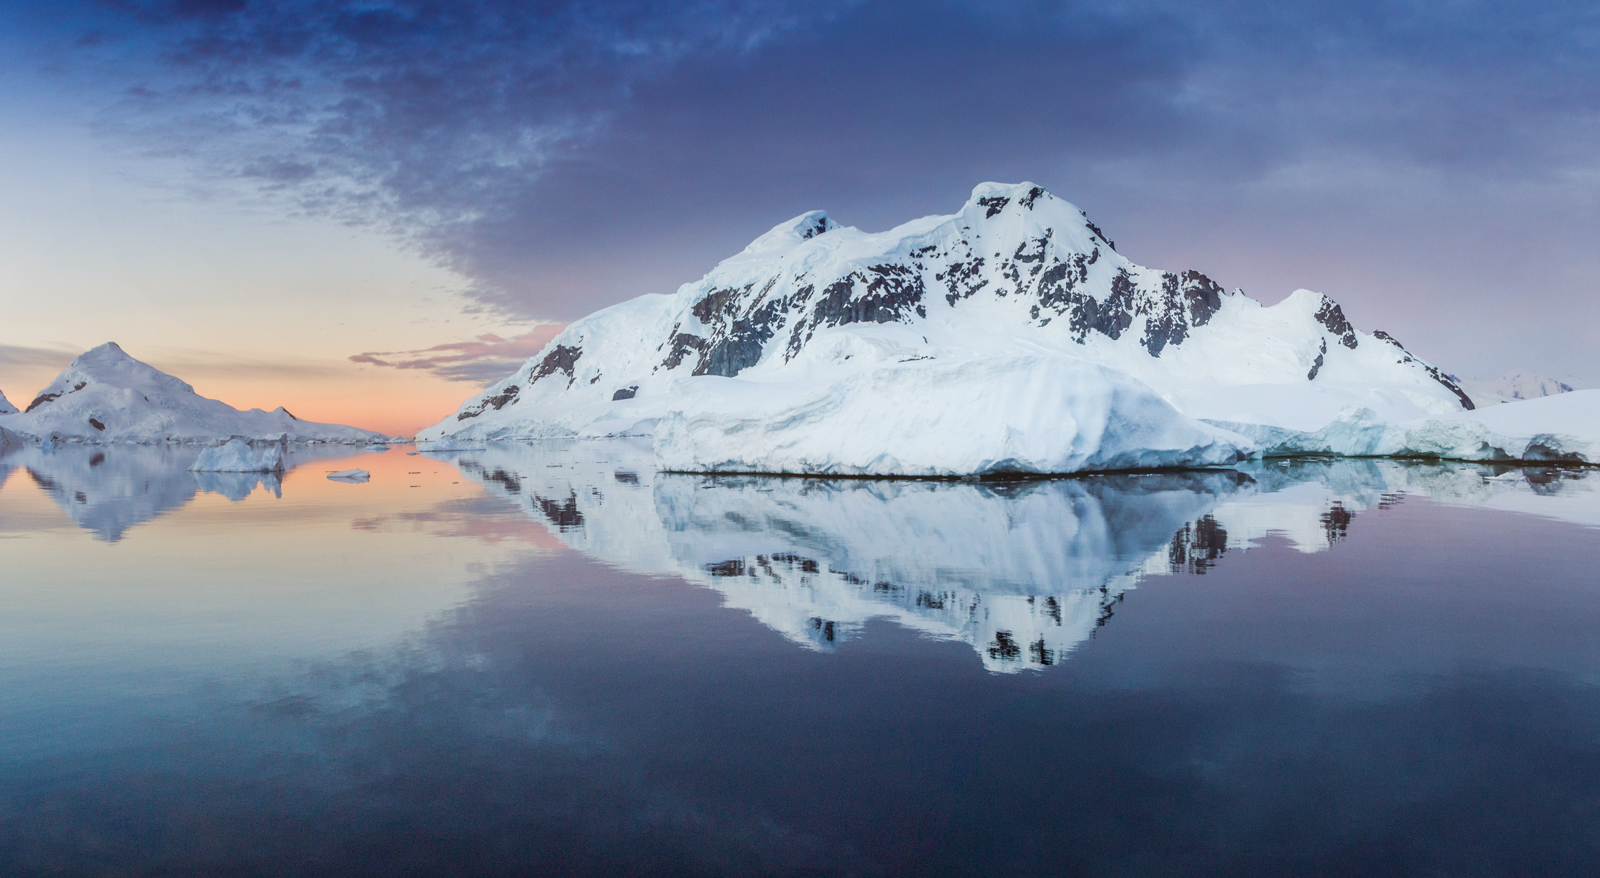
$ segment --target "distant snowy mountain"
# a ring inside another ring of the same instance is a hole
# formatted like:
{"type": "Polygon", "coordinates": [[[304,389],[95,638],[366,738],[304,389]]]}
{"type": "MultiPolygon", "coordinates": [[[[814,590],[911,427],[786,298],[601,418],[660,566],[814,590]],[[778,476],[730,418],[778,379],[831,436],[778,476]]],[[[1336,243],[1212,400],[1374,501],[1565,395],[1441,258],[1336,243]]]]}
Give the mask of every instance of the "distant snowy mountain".
{"type": "Polygon", "coordinates": [[[1527,374],[1519,372],[1513,372],[1504,376],[1492,386],[1493,391],[1511,399],[1523,400],[1540,398],[1573,391],[1573,387],[1553,378],[1527,374]]]}
{"type": "Polygon", "coordinates": [[[129,356],[114,343],[106,343],[79,356],[20,413],[0,415],[0,427],[41,440],[62,440],[92,443],[213,442],[235,436],[273,440],[286,435],[290,441],[361,443],[383,441],[381,434],[352,427],[301,421],[281,407],[269,413],[258,409],[239,411],[224,403],[198,395],[190,385],[129,356]]]}
{"type": "Polygon", "coordinates": [[[1554,378],[1517,371],[1512,371],[1493,381],[1462,380],[1458,382],[1479,406],[1542,398],[1573,391],[1574,387],[1554,378]]]}
{"type": "Polygon", "coordinates": [[[675,295],[646,295],[603,310],[573,324],[514,375],[486,389],[418,439],[656,435],[658,451],[671,468],[857,474],[949,474],[1004,471],[1039,472],[1224,462],[1255,450],[1250,441],[1196,420],[1240,422],[1300,431],[1317,430],[1354,406],[1395,422],[1461,412],[1473,403],[1449,378],[1386,334],[1357,332],[1334,301],[1303,289],[1270,308],[1195,271],[1167,272],[1140,267],[1119,255],[1105,235],[1074,206],[1031,184],[981,184],[956,215],[927,217],[875,235],[840,226],[818,211],[779,225],[675,295]]]}
{"type": "Polygon", "coordinates": [[[16,413],[19,410],[13,405],[9,401],[1,391],[0,394],[0,415],[16,413]]]}

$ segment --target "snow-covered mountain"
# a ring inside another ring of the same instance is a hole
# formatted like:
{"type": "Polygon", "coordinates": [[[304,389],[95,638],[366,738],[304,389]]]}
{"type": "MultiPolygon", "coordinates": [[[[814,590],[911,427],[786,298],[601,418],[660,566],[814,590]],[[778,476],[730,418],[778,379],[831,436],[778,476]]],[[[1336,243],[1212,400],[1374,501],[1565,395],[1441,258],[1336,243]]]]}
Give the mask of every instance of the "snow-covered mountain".
{"type": "Polygon", "coordinates": [[[0,416],[0,427],[41,440],[79,441],[96,444],[161,442],[165,441],[210,443],[236,436],[264,439],[285,437],[294,442],[368,443],[384,441],[382,434],[353,427],[302,421],[281,407],[271,412],[254,409],[242,412],[222,402],[197,395],[192,386],[131,357],[114,343],[106,343],[80,355],[20,413],[0,416]]]}
{"type": "Polygon", "coordinates": [[[1315,431],[1353,405],[1398,422],[1470,409],[1473,403],[1449,378],[1386,334],[1358,332],[1332,299],[1302,289],[1270,308],[1195,271],[1167,272],[1134,265],[1079,209],[1032,184],[980,184],[958,214],[927,217],[875,235],[839,225],[819,211],[782,223],[675,295],[644,295],[576,321],[514,375],[490,387],[418,438],[498,438],[656,434],[663,457],[675,468],[883,474],[1096,469],[1132,465],[1213,463],[1253,448],[1247,440],[1197,423],[1197,418],[1315,431]]]}
{"type": "Polygon", "coordinates": [[[1491,386],[1491,390],[1508,399],[1524,400],[1540,398],[1573,391],[1573,387],[1556,379],[1519,372],[1512,372],[1504,376],[1491,386]]]}
{"type": "Polygon", "coordinates": [[[9,401],[1,391],[0,394],[0,415],[17,413],[18,409],[12,404],[9,401]]]}

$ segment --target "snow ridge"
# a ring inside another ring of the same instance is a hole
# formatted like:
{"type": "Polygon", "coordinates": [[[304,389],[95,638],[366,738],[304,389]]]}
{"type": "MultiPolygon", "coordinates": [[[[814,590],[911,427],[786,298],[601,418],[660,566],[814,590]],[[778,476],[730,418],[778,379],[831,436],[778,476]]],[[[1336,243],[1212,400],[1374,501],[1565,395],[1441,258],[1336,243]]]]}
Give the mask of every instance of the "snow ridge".
{"type": "Polygon", "coordinates": [[[302,421],[281,407],[269,413],[256,408],[245,412],[195,393],[192,386],[128,355],[116,343],[106,343],[79,356],[20,413],[0,416],[0,424],[14,432],[45,441],[76,441],[90,444],[176,442],[215,442],[237,436],[255,439],[357,443],[380,442],[383,435],[353,427],[302,421]]]}

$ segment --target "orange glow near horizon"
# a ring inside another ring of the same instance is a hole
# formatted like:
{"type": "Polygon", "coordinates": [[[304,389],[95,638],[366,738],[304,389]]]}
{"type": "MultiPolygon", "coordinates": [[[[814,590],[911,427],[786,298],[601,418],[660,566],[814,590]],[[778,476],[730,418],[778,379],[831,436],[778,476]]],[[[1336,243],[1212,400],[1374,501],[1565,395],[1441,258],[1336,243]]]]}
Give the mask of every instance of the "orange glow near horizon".
{"type": "Polygon", "coordinates": [[[235,375],[185,377],[201,395],[221,400],[239,409],[259,408],[270,411],[281,405],[301,420],[348,425],[406,438],[452,414],[462,402],[481,389],[473,383],[444,380],[427,371],[351,367],[349,374],[289,381],[277,376],[252,377],[235,375]]]}

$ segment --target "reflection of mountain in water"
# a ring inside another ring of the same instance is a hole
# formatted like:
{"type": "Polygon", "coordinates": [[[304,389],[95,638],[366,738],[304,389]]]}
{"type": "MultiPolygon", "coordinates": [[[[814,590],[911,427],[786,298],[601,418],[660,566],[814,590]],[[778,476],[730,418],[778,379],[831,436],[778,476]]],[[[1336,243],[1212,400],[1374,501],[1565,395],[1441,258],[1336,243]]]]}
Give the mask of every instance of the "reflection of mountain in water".
{"type": "Polygon", "coordinates": [[[1053,665],[1109,620],[1124,592],[1146,574],[1206,574],[1231,550],[1245,550],[1272,533],[1304,552],[1324,551],[1345,537],[1355,516],[1417,494],[1453,502],[1482,503],[1515,491],[1529,496],[1555,482],[1581,482],[1582,474],[1549,476],[1533,469],[1512,479],[1489,467],[1420,465],[1375,460],[1273,461],[1237,470],[1111,476],[1013,483],[836,480],[656,474],[645,442],[503,444],[454,457],[461,468],[517,502],[572,548],[636,573],[676,575],[721,592],[726,600],[797,643],[823,651],[854,635],[869,619],[884,618],[931,636],[968,642],[992,671],[1053,665]]]}
{"type": "MultiPolygon", "coordinates": [[[[0,472],[18,471],[16,478],[25,474],[54,500],[75,523],[111,543],[120,540],[127,529],[190,502],[198,492],[216,493],[238,502],[260,487],[281,497],[281,475],[273,473],[191,473],[187,471],[200,452],[199,447],[178,445],[125,445],[98,447],[31,445],[7,448],[0,458],[0,472]]],[[[307,449],[291,454],[291,465],[322,455],[307,449]]],[[[335,453],[348,456],[350,449],[338,448],[335,453]]]]}

